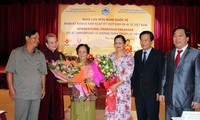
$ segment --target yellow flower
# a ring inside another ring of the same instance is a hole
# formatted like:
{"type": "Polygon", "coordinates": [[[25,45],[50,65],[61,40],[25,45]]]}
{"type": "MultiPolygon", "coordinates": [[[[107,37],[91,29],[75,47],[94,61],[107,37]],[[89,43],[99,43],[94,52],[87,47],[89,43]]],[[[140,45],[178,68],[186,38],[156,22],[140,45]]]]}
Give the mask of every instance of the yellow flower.
{"type": "Polygon", "coordinates": [[[107,65],[104,67],[107,69],[110,67],[107,65]]]}
{"type": "Polygon", "coordinates": [[[78,66],[83,66],[83,63],[79,62],[81,63],[78,63],[78,66]]]}
{"type": "Polygon", "coordinates": [[[113,69],[110,69],[111,72],[113,72],[113,69]]]}
{"type": "Polygon", "coordinates": [[[107,76],[110,76],[110,72],[109,73],[108,71],[107,76]]]}
{"type": "Polygon", "coordinates": [[[90,85],[94,87],[95,85],[95,83],[93,82],[89,82],[90,85]]]}

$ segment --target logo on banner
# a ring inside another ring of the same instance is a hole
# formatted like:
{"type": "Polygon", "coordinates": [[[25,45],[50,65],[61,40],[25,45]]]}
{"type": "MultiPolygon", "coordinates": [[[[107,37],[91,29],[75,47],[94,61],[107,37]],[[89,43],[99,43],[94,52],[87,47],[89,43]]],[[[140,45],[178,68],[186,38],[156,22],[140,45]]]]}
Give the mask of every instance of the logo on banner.
{"type": "Polygon", "coordinates": [[[105,7],[101,10],[101,11],[104,16],[107,16],[110,12],[109,8],[105,7]]]}

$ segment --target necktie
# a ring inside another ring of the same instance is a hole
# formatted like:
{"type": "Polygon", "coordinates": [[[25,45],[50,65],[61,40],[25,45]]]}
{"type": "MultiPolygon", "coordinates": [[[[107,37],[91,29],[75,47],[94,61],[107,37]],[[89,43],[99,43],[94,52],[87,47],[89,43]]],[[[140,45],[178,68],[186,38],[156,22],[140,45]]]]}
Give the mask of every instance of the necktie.
{"type": "Polygon", "coordinates": [[[143,54],[142,66],[144,67],[144,65],[146,61],[146,53],[148,52],[144,51],[143,54]]]}
{"type": "Polygon", "coordinates": [[[178,53],[175,60],[176,67],[177,67],[180,60],[180,55],[183,50],[177,50],[178,53]]]}

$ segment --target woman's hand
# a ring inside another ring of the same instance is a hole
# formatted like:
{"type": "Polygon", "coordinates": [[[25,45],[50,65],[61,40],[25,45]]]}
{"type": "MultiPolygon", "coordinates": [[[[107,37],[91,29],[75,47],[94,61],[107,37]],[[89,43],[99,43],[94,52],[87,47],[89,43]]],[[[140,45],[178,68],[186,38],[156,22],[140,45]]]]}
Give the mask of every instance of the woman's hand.
{"type": "Polygon", "coordinates": [[[90,78],[88,78],[87,77],[86,82],[92,82],[94,81],[90,78]]]}
{"type": "Polygon", "coordinates": [[[125,81],[121,80],[120,81],[112,85],[110,88],[111,91],[114,92],[117,90],[118,86],[122,85],[124,82],[125,81]]]}
{"type": "Polygon", "coordinates": [[[115,84],[113,84],[110,88],[110,89],[112,92],[116,92],[118,87],[117,83],[115,84]]]}

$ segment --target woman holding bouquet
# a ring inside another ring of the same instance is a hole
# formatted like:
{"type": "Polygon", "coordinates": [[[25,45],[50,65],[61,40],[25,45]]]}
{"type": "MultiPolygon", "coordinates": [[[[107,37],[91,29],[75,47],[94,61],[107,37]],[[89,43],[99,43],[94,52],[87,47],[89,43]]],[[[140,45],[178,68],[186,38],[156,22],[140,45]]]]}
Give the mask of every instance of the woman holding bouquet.
{"type": "MultiPolygon", "coordinates": [[[[88,74],[86,75],[84,75],[86,79],[84,81],[85,84],[88,89],[87,91],[91,91],[87,93],[87,94],[79,90],[75,87],[75,85],[79,83],[74,83],[72,84],[73,86],[71,89],[71,93],[70,96],[71,100],[70,111],[70,120],[94,120],[96,119],[95,110],[95,101],[97,96],[96,95],[96,88],[94,83],[92,80],[90,75],[88,74]],[[94,87],[91,89],[87,86],[91,85],[94,87]]],[[[88,59],[87,57],[90,52],[90,49],[88,45],[86,44],[79,44],[76,49],[77,55],[78,53],[78,58],[77,62],[80,67],[83,68],[83,67],[87,68],[87,66],[93,62],[92,59],[88,59]]]]}
{"type": "MultiPolygon", "coordinates": [[[[57,82],[58,78],[56,78],[52,72],[48,68],[48,74],[46,77],[46,85],[44,86],[46,90],[46,94],[44,98],[41,101],[40,107],[39,120],[60,120],[64,119],[64,106],[63,97],[62,86],[61,84],[57,82]]],[[[58,46],[58,42],[55,34],[51,33],[49,33],[48,35],[47,33],[45,40],[46,46],[48,49],[44,51],[44,53],[46,60],[50,62],[50,61],[55,60],[53,61],[59,60],[62,55],[63,60],[65,58],[63,54],[57,51],[58,46]]]]}
{"type": "Polygon", "coordinates": [[[134,66],[134,59],[132,54],[124,51],[124,46],[126,41],[124,36],[120,35],[117,35],[114,39],[114,46],[116,51],[109,54],[108,57],[113,61],[114,69],[115,70],[117,71],[116,75],[119,79],[119,81],[111,86],[108,92],[117,92],[116,99],[116,108],[114,111],[110,111],[106,109],[106,120],[130,120],[131,114],[131,82],[130,80],[133,72],[134,66]]]}

